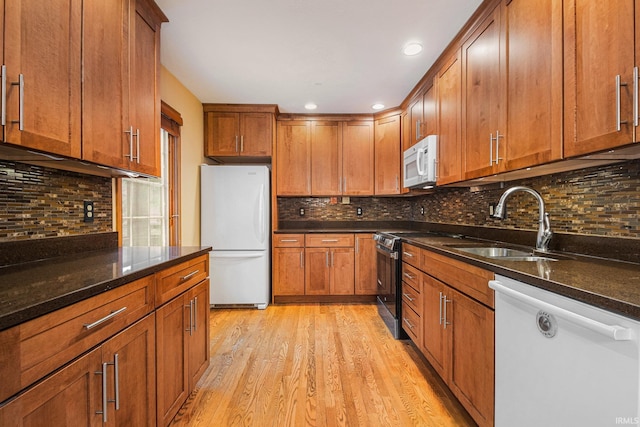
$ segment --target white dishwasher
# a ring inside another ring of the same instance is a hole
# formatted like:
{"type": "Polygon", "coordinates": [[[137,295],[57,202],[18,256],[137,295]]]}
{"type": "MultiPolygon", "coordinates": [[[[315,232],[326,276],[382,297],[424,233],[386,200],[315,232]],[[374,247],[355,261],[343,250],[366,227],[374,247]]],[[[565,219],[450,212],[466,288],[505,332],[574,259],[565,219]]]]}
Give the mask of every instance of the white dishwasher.
{"type": "Polygon", "coordinates": [[[612,426],[640,424],[640,353],[638,341],[640,322],[564,297],[512,279],[496,275],[496,279],[488,283],[495,292],[495,427],[556,426],[612,426]]]}

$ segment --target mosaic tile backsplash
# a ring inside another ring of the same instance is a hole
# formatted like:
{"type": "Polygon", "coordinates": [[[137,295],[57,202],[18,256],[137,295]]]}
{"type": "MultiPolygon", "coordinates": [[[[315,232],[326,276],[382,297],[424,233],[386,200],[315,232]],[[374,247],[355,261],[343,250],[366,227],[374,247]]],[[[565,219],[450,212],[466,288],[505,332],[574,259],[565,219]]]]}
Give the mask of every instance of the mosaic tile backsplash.
{"type": "Polygon", "coordinates": [[[439,188],[433,193],[415,197],[351,198],[350,204],[331,203],[329,198],[278,198],[279,220],[296,221],[338,220],[342,221],[401,220],[531,230],[537,230],[538,208],[535,200],[530,194],[516,193],[507,200],[507,219],[497,220],[489,217],[489,204],[497,202],[505,189],[514,185],[524,185],[536,190],[543,196],[553,231],[591,235],[640,238],[640,161],[635,160],[624,163],[550,175],[505,183],[504,188],[499,188],[495,185],[480,187],[478,192],[465,188],[439,188]],[[362,217],[356,215],[356,207],[361,207],[363,211],[362,217]],[[305,208],[305,217],[299,217],[299,208],[305,208]]]}
{"type": "Polygon", "coordinates": [[[112,231],[112,182],[111,178],[93,176],[19,163],[0,161],[0,241],[8,241],[87,234],[112,231]],[[94,201],[95,215],[93,222],[83,222],[84,200],[94,201]]]}

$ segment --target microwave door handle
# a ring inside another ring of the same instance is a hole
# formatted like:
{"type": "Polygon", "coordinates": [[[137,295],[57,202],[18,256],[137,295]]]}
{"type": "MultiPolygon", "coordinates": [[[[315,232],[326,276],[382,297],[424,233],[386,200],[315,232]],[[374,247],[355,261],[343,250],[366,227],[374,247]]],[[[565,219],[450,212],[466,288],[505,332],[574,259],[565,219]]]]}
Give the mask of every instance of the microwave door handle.
{"type": "Polygon", "coordinates": [[[418,149],[420,150],[417,150],[417,155],[416,164],[418,175],[421,176],[425,174],[424,170],[422,170],[422,162],[421,155],[424,155],[424,151],[422,149],[418,149]]]}

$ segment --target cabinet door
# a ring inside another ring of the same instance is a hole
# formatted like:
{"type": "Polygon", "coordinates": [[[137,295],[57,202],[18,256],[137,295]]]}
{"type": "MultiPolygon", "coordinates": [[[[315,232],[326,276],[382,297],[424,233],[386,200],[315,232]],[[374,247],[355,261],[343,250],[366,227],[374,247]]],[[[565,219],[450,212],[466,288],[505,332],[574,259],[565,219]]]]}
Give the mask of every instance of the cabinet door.
{"type": "Polygon", "coordinates": [[[240,156],[256,156],[260,157],[267,156],[271,156],[272,136],[272,122],[273,118],[272,114],[266,113],[242,113],[240,117],[240,133],[241,137],[240,152],[240,156]]]}
{"type": "Polygon", "coordinates": [[[458,292],[448,287],[447,293],[451,302],[447,304],[448,337],[450,349],[450,364],[449,385],[451,389],[476,421],[481,425],[493,425],[494,401],[494,311],[458,292]]]}
{"type": "Polygon", "coordinates": [[[330,250],[326,248],[305,248],[305,295],[328,295],[330,292],[330,250]]]}
{"type": "Polygon", "coordinates": [[[342,146],[342,175],[343,179],[342,194],[358,196],[363,195],[374,195],[374,131],[373,122],[359,121],[353,122],[345,122],[342,126],[343,137],[342,146]]]}
{"type": "Polygon", "coordinates": [[[411,129],[410,127],[411,137],[411,146],[416,144],[420,140],[424,138],[423,129],[424,122],[423,117],[423,99],[421,95],[410,105],[411,129]]]}
{"type": "Polygon", "coordinates": [[[186,330],[188,326],[189,305],[187,298],[181,295],[156,310],[157,375],[157,417],[159,425],[164,426],[168,425],[187,398],[189,392],[187,346],[188,333],[186,330]]]}
{"type": "Polygon", "coordinates": [[[435,135],[438,133],[437,124],[437,106],[436,91],[435,84],[432,84],[425,93],[423,97],[423,108],[424,130],[424,135],[435,135]]]}
{"type": "Polygon", "coordinates": [[[330,276],[330,295],[354,295],[354,270],[355,266],[354,259],[354,248],[335,248],[330,251],[331,278],[330,276]]]}
{"type": "Polygon", "coordinates": [[[208,112],[206,115],[206,133],[205,137],[207,142],[205,156],[236,156],[239,152],[239,113],[208,112]]]}
{"type": "Polygon", "coordinates": [[[634,7],[637,7],[635,0],[620,0],[615,2],[615,8],[608,2],[603,2],[584,0],[566,0],[564,9],[565,77],[565,100],[564,153],[566,157],[589,153],[630,143],[633,139],[633,124],[632,109],[633,96],[634,38],[634,7]],[[616,76],[620,76],[620,82],[628,84],[620,89],[620,122],[620,131],[617,127],[616,76]]]}
{"type": "Polygon", "coordinates": [[[129,161],[129,169],[149,175],[160,176],[161,172],[160,155],[160,99],[158,87],[160,64],[159,58],[160,50],[160,22],[154,21],[153,12],[149,10],[148,2],[141,0],[136,0],[130,28],[130,79],[129,119],[135,133],[134,143],[135,160],[129,161]]]}
{"type": "Polygon", "coordinates": [[[305,248],[273,248],[273,290],[274,296],[287,295],[305,295],[305,248]]]}
{"type": "Polygon", "coordinates": [[[438,156],[438,176],[437,181],[439,185],[455,182],[461,180],[461,67],[460,52],[458,51],[440,71],[438,77],[438,119],[439,123],[438,156]]]}
{"type": "Polygon", "coordinates": [[[107,394],[111,400],[115,398],[114,384],[118,383],[119,393],[119,409],[115,409],[114,403],[108,403],[108,425],[156,426],[156,399],[155,392],[156,388],[155,341],[155,315],[151,314],[112,338],[103,344],[103,363],[114,363],[117,355],[118,367],[118,375],[114,380],[115,366],[108,366],[109,380],[107,386],[107,394]]]}
{"type": "MultiPolygon", "coordinates": [[[[563,77],[562,2],[553,0],[542,0],[533,2],[526,0],[513,0],[505,3],[506,60],[502,62],[508,67],[503,74],[506,79],[506,95],[508,105],[506,115],[507,130],[505,138],[499,140],[501,150],[504,149],[504,161],[499,164],[500,170],[514,170],[545,163],[562,158],[562,124],[563,104],[562,89],[563,77]]],[[[585,74],[581,75],[589,80],[589,88],[579,94],[590,108],[597,106],[587,121],[598,120],[603,116],[609,116],[602,109],[604,105],[592,92],[598,85],[606,86],[604,82],[598,83],[585,74]]],[[[607,62],[606,57],[598,55],[586,60],[595,63],[607,62]]],[[[607,14],[618,8],[617,3],[615,7],[604,7],[602,12],[607,14]]],[[[574,130],[573,119],[565,124],[567,129],[574,130]]],[[[597,14],[592,17],[596,21],[601,20],[601,15],[597,14]]],[[[590,5],[603,3],[586,1],[590,5]]],[[[613,77],[608,87],[613,86],[613,77]]],[[[571,112],[577,112],[570,106],[571,112]]]]}
{"type": "Polygon", "coordinates": [[[311,195],[311,152],[310,148],[311,132],[310,121],[278,121],[277,126],[277,144],[276,149],[277,153],[276,162],[277,162],[276,173],[277,194],[284,196],[300,195],[305,196],[311,195]]]}
{"type": "Polygon", "coordinates": [[[424,273],[419,276],[422,282],[423,310],[422,314],[423,328],[423,343],[425,355],[431,364],[444,380],[447,378],[446,371],[446,365],[449,355],[447,351],[445,336],[446,331],[443,324],[443,297],[446,296],[445,285],[436,279],[424,273]]]}
{"type": "Polygon", "coordinates": [[[209,365],[210,356],[209,345],[209,337],[210,333],[209,326],[209,300],[210,283],[207,279],[190,290],[187,295],[186,299],[193,302],[193,317],[191,329],[188,339],[188,361],[189,391],[194,390],[197,382],[203,374],[209,365]]]}
{"type": "Polygon", "coordinates": [[[128,73],[129,59],[128,54],[129,0],[120,0],[105,2],[86,2],[83,6],[83,25],[82,59],[83,67],[82,92],[82,158],[89,161],[118,168],[124,168],[127,164],[125,155],[130,155],[129,136],[124,131],[129,130],[128,117],[128,73]]]}
{"type": "Polygon", "coordinates": [[[52,2],[43,2],[39,0],[6,1],[4,13],[4,58],[6,66],[7,96],[7,111],[5,131],[5,142],[47,152],[77,158],[81,157],[81,48],[82,0],[64,0],[52,2]]]}
{"type": "Polygon", "coordinates": [[[494,139],[498,132],[505,133],[504,121],[500,119],[500,106],[503,101],[501,87],[500,49],[501,39],[501,31],[500,20],[501,8],[499,4],[463,45],[462,50],[462,94],[463,98],[462,111],[462,138],[463,144],[462,157],[464,178],[468,179],[489,175],[494,172],[494,166],[496,158],[494,139]]]}
{"type": "Polygon", "coordinates": [[[311,124],[311,195],[325,196],[338,195],[342,194],[342,122],[320,121],[313,121],[311,124]]]}
{"type": "Polygon", "coordinates": [[[102,415],[95,412],[102,410],[101,382],[101,376],[96,374],[101,364],[100,349],[96,349],[78,359],[1,407],[0,408],[0,425],[7,427],[14,426],[103,426],[102,415]]]}
{"type": "Polygon", "coordinates": [[[411,140],[411,116],[409,110],[404,110],[401,116],[401,122],[402,130],[401,134],[402,144],[402,153],[412,146],[411,140]]]}
{"type": "Polygon", "coordinates": [[[377,259],[376,244],[372,234],[356,234],[355,241],[355,295],[374,295],[377,293],[376,270],[376,259],[377,259]]]}
{"type": "Polygon", "coordinates": [[[375,169],[376,173],[375,184],[375,195],[387,195],[400,194],[400,174],[402,153],[400,147],[400,116],[393,116],[375,121],[375,169]]]}

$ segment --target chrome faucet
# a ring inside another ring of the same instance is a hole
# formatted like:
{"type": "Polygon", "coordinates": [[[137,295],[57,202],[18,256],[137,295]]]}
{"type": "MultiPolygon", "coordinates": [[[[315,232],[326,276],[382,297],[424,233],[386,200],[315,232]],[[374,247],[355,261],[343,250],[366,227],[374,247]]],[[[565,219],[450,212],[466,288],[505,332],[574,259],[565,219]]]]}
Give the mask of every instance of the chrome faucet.
{"type": "Polygon", "coordinates": [[[508,197],[514,193],[520,191],[526,192],[534,196],[538,202],[539,208],[539,225],[536,243],[536,250],[544,252],[548,252],[548,245],[552,236],[552,232],[550,227],[549,214],[545,212],[544,202],[540,194],[534,190],[530,188],[522,186],[515,186],[506,190],[502,195],[497,205],[496,206],[492,217],[500,219],[505,219],[505,208],[508,197]]]}

